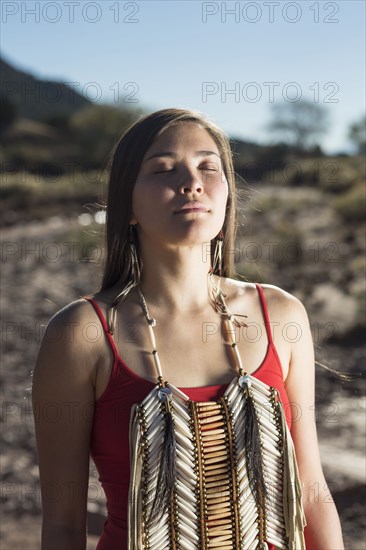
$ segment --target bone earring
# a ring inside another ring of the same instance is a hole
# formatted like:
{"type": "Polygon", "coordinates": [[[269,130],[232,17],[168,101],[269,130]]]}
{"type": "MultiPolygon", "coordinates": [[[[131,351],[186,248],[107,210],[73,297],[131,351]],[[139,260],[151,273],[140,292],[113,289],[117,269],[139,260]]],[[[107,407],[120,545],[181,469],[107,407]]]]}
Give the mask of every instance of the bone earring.
{"type": "Polygon", "coordinates": [[[222,275],[222,254],[224,235],[222,229],[216,238],[215,245],[215,247],[213,257],[212,274],[217,274],[220,278],[222,275]]]}

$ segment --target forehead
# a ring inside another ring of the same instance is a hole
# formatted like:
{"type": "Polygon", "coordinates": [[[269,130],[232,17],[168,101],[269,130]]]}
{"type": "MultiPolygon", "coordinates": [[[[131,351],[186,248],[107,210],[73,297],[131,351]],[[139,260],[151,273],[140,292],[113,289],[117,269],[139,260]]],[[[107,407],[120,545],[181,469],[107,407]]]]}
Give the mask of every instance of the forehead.
{"type": "Polygon", "coordinates": [[[208,131],[197,123],[191,122],[179,122],[163,131],[154,141],[148,150],[146,156],[162,150],[179,150],[180,148],[184,149],[201,150],[210,150],[219,153],[219,151],[215,141],[208,131]]]}

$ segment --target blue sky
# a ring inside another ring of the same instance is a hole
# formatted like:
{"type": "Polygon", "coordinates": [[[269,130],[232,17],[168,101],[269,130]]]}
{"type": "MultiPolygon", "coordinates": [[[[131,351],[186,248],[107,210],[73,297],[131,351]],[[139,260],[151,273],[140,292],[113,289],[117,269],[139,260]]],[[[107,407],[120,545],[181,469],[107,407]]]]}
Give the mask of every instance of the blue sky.
{"type": "Polygon", "coordinates": [[[169,0],[128,2],[120,1],[3,1],[1,7],[1,47],[4,58],[15,65],[40,77],[74,83],[75,89],[98,102],[111,102],[126,95],[132,107],[139,106],[149,111],[169,106],[189,107],[202,111],[209,115],[231,135],[259,142],[269,142],[270,136],[265,129],[272,101],[288,101],[300,96],[321,103],[329,110],[331,125],[322,146],[330,153],[348,149],[347,127],[365,113],[365,5],[364,1],[244,1],[210,2],[169,0]]]}

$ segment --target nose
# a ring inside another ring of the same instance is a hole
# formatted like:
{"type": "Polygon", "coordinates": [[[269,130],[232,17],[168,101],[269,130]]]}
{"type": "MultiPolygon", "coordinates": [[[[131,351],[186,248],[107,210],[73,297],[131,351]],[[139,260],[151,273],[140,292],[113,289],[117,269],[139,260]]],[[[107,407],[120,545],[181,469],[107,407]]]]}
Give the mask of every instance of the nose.
{"type": "Polygon", "coordinates": [[[184,179],[179,186],[179,193],[185,195],[191,193],[201,194],[204,191],[202,182],[198,179],[196,175],[189,171],[187,171],[184,177],[184,179]]]}

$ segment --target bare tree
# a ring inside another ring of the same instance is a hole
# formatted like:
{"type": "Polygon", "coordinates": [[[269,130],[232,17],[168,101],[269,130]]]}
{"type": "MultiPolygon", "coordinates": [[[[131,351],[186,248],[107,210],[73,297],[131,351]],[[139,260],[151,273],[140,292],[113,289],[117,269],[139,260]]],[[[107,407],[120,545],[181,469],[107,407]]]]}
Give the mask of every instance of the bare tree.
{"type": "Polygon", "coordinates": [[[277,103],[273,104],[271,108],[271,119],[266,128],[275,136],[275,141],[287,143],[301,150],[305,150],[316,144],[318,139],[327,132],[329,125],[329,117],[328,113],[323,106],[308,100],[302,100],[297,102],[277,103]]]}

